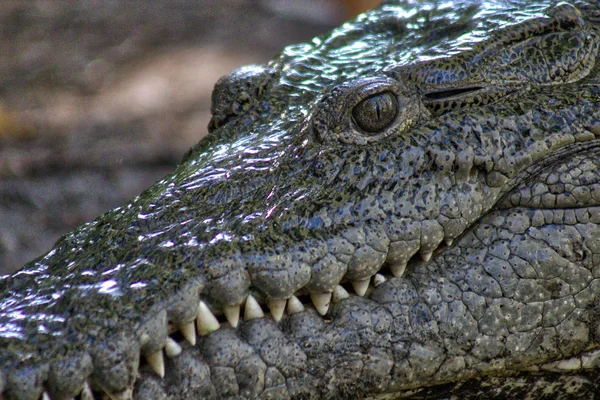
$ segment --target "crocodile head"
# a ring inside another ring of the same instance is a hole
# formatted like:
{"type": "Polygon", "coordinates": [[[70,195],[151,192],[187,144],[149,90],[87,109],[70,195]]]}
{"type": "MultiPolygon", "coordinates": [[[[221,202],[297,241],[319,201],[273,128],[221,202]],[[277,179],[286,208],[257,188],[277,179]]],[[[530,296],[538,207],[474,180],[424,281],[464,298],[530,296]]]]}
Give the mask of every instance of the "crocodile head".
{"type": "Polygon", "coordinates": [[[583,2],[550,7],[533,1],[516,11],[513,4],[458,2],[452,7],[420,2],[419,8],[389,2],[313,42],[289,47],[267,65],[244,67],[222,78],[215,86],[209,136],[189,151],[180,167],[132,201],[63,237],[51,251],[0,282],[0,397],[7,399],[69,398],[156,399],[219,398],[370,398],[474,396],[539,397],[548,392],[578,395],[597,388],[600,359],[600,175],[600,77],[597,65],[599,8],[583,2]]]}

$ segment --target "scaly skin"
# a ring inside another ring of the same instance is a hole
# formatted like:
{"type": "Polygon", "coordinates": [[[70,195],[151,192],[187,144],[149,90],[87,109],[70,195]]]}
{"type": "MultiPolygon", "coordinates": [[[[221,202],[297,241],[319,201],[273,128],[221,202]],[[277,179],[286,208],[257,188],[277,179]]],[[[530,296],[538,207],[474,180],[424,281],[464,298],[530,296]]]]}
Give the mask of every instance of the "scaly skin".
{"type": "Polygon", "coordinates": [[[189,152],[180,166],[136,199],[63,237],[53,250],[0,281],[0,391],[3,399],[72,398],[154,399],[227,398],[480,398],[581,398],[600,390],[600,78],[598,65],[600,7],[583,2],[546,8],[543,4],[516,5],[499,2],[485,10],[465,0],[448,9],[420,2],[420,10],[390,2],[310,44],[288,47],[268,65],[242,68],[221,79],[215,87],[210,135],[189,152]]]}

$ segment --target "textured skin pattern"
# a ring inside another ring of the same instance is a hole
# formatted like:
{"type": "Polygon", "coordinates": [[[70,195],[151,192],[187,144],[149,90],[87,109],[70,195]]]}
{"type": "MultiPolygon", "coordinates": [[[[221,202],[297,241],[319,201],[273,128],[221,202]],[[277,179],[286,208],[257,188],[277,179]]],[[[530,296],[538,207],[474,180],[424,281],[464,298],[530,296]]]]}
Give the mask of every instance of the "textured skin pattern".
{"type": "Polygon", "coordinates": [[[268,65],[243,67],[222,78],[215,86],[209,136],[189,151],[179,167],[126,206],[110,212],[62,238],[51,251],[0,282],[0,391],[6,399],[71,398],[92,387],[95,397],[104,393],[114,399],[267,398],[478,398],[482,397],[581,398],[599,390],[597,376],[600,363],[600,79],[598,62],[600,11],[597,4],[555,5],[503,1],[483,10],[476,2],[457,2],[451,10],[440,5],[391,1],[320,39],[287,48],[268,65]],[[192,323],[199,335],[184,339],[184,327],[192,323]],[[287,312],[282,318],[273,310],[287,302],[287,312]],[[231,316],[242,305],[244,322],[231,316]],[[263,316],[268,306],[273,316],[263,316]]]}

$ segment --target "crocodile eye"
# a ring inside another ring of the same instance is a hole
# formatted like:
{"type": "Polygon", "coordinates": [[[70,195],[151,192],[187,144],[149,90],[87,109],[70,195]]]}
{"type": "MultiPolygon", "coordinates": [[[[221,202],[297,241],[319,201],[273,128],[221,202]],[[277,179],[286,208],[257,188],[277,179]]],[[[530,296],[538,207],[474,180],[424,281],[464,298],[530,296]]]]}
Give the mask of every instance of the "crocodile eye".
{"type": "Polygon", "coordinates": [[[395,96],[390,92],[383,92],[371,96],[363,100],[354,107],[352,111],[353,120],[356,126],[367,133],[376,133],[382,131],[392,123],[398,113],[398,104],[395,96]]]}

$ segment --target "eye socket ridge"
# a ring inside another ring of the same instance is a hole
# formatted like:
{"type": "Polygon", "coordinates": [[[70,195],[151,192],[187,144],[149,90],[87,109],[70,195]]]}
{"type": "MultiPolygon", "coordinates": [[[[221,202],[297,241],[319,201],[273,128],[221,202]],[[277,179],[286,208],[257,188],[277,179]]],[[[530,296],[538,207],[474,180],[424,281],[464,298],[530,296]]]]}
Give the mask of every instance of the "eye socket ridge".
{"type": "Polygon", "coordinates": [[[384,130],[394,122],[399,112],[399,107],[397,98],[395,94],[389,90],[386,90],[381,92],[372,94],[359,102],[354,106],[351,113],[352,117],[352,121],[356,127],[367,134],[375,134],[384,130]]]}
{"type": "Polygon", "coordinates": [[[367,77],[345,83],[331,88],[324,96],[318,104],[312,122],[315,137],[319,142],[330,143],[334,142],[352,145],[366,145],[378,142],[392,135],[400,135],[430,113],[425,107],[416,88],[389,77],[367,77]]]}

